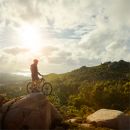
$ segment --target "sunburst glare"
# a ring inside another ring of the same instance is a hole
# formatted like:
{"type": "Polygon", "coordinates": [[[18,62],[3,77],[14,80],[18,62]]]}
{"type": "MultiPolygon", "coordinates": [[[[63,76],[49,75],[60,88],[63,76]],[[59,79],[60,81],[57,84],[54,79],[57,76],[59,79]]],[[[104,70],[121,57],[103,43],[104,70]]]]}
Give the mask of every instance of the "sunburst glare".
{"type": "Polygon", "coordinates": [[[25,46],[23,47],[28,48],[31,52],[35,52],[39,51],[42,46],[42,40],[41,36],[40,29],[35,26],[31,25],[26,25],[22,26],[19,30],[20,42],[21,40],[22,46],[25,46]]]}

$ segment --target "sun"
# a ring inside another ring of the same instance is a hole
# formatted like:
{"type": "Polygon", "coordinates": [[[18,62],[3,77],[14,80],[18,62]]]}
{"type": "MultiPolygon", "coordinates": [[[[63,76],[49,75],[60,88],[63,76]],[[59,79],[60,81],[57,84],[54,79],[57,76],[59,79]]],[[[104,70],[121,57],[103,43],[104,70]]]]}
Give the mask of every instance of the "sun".
{"type": "Polygon", "coordinates": [[[41,47],[42,45],[42,41],[41,34],[39,28],[35,27],[37,26],[27,25],[23,25],[25,26],[20,27],[19,32],[21,44],[26,48],[27,48],[31,51],[34,52],[38,51],[41,47]]]}

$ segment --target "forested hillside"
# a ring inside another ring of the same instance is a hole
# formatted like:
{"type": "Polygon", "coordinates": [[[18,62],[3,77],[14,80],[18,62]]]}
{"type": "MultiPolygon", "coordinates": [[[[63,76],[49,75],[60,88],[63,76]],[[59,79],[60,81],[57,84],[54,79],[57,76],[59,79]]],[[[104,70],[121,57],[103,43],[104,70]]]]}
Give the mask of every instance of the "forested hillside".
{"type": "MultiPolygon", "coordinates": [[[[97,66],[92,67],[88,67],[84,66],[80,68],[67,73],[61,74],[50,74],[45,76],[45,79],[50,82],[53,86],[53,92],[51,96],[49,97],[52,102],[60,109],[63,114],[63,115],[67,117],[80,115],[81,116],[88,114],[100,108],[108,108],[121,110],[125,111],[129,111],[130,107],[130,63],[122,60],[118,62],[107,62],[97,66]]],[[[7,96],[7,98],[11,98],[22,95],[27,94],[26,89],[26,85],[28,81],[28,79],[23,79],[22,83],[16,84],[11,83],[10,86],[4,86],[4,85],[0,87],[0,93],[5,93],[7,96]]],[[[8,83],[9,78],[5,78],[6,79],[8,83]]],[[[16,80],[14,83],[17,83],[17,78],[16,80]]]]}
{"type": "Polygon", "coordinates": [[[130,106],[130,63],[122,60],[118,62],[107,62],[97,66],[92,67],[88,67],[84,66],[78,69],[68,73],[58,75],[54,74],[51,74],[46,77],[53,85],[53,95],[55,95],[51,97],[55,102],[61,106],[63,106],[63,109],[69,113],[75,113],[83,115],[82,114],[91,112],[100,108],[107,108],[123,110],[128,110],[130,106]]]}

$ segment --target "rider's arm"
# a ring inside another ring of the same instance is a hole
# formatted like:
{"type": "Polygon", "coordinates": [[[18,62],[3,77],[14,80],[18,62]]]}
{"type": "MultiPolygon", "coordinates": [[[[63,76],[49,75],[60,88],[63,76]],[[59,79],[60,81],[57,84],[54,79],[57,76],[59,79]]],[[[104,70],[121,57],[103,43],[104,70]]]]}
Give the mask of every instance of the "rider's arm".
{"type": "Polygon", "coordinates": [[[39,72],[37,66],[36,67],[36,71],[38,75],[42,76],[39,72]]]}
{"type": "Polygon", "coordinates": [[[38,72],[38,75],[42,76],[43,75],[38,72]]]}

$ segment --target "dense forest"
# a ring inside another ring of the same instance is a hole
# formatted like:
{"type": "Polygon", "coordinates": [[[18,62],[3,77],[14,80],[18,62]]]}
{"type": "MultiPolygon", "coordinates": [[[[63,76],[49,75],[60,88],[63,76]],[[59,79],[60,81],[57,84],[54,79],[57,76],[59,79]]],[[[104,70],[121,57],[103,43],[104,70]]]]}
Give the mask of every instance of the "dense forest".
{"type": "MultiPolygon", "coordinates": [[[[105,108],[116,109],[121,110],[126,112],[130,111],[130,63],[122,60],[121,60],[117,62],[109,62],[101,63],[103,64],[97,66],[91,67],[84,66],[80,68],[67,73],[61,74],[53,74],[45,75],[45,79],[50,82],[53,86],[53,90],[52,94],[49,98],[62,113],[66,118],[70,117],[79,116],[83,116],[101,108],[105,108]]],[[[23,77],[22,80],[18,82],[17,83],[18,80],[14,82],[14,81],[9,84],[3,85],[1,83],[0,90],[0,94],[1,94],[5,95],[6,99],[17,97],[27,94],[26,89],[26,85],[29,80],[30,79],[26,79],[26,81],[23,77]]],[[[7,80],[8,83],[8,79],[4,78],[7,80]]]]}

